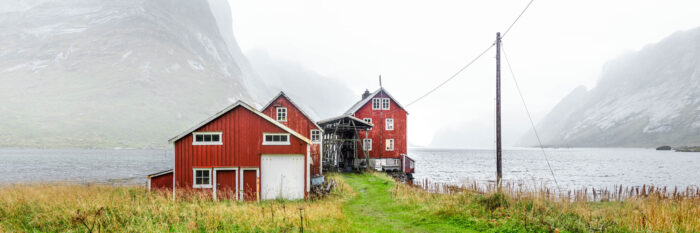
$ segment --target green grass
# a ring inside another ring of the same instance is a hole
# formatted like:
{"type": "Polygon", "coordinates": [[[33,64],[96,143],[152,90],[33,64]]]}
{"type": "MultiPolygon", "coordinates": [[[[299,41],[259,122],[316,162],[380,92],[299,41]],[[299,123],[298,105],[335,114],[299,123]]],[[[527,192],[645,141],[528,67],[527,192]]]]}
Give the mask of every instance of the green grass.
{"type": "Polygon", "coordinates": [[[439,216],[425,211],[420,204],[407,204],[399,203],[394,201],[394,195],[391,191],[396,185],[392,179],[385,176],[381,176],[373,174],[348,174],[343,176],[345,180],[354,190],[356,195],[344,204],[343,209],[346,216],[352,223],[352,228],[358,231],[365,232],[477,232],[468,229],[463,225],[451,219],[439,216]]]}
{"type": "Polygon", "coordinates": [[[659,191],[627,197],[624,201],[592,201],[554,198],[537,191],[518,190],[481,194],[468,188],[457,189],[443,194],[428,192],[421,188],[396,182],[384,173],[329,175],[326,177],[337,181],[337,186],[329,196],[320,200],[247,202],[229,201],[213,201],[198,193],[178,194],[178,201],[172,201],[171,193],[149,192],[142,187],[87,186],[55,184],[47,185],[23,185],[0,187],[0,232],[89,232],[92,226],[94,232],[300,232],[303,224],[304,232],[700,232],[700,190],[673,191],[673,198],[659,196],[659,191]]]}

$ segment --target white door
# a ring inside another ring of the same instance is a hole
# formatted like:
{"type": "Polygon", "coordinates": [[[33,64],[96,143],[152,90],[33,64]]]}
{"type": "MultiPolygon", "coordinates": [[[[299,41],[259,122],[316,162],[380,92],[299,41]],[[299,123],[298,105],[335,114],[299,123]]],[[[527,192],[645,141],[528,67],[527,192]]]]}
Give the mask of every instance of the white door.
{"type": "Polygon", "coordinates": [[[281,198],[284,199],[304,199],[304,179],[305,175],[304,170],[304,155],[262,155],[261,160],[261,199],[266,200],[281,198]]]}

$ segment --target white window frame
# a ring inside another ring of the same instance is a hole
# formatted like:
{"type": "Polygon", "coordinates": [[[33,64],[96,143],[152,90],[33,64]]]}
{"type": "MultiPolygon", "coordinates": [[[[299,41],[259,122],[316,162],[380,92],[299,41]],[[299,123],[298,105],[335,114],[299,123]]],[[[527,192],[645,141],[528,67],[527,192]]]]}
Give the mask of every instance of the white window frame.
{"type": "Polygon", "coordinates": [[[381,98],[373,98],[372,101],[372,110],[380,110],[381,108],[381,98]]]}
{"type": "Polygon", "coordinates": [[[391,102],[389,98],[382,98],[381,104],[381,108],[384,110],[390,110],[390,104],[391,106],[390,102],[391,102]],[[386,103],[386,107],[385,105],[386,103]]]}
{"type": "Polygon", "coordinates": [[[222,132],[193,132],[192,135],[192,145],[223,145],[223,137],[222,132]],[[195,138],[199,135],[218,135],[219,139],[219,141],[211,141],[207,142],[203,141],[199,142],[195,138]]]}
{"type": "Polygon", "coordinates": [[[280,122],[287,122],[288,120],[288,111],[286,107],[276,107],[276,120],[280,122]],[[280,115],[281,111],[279,110],[284,110],[283,115],[284,113],[284,119],[282,120],[280,119],[280,115]]]}
{"type": "Polygon", "coordinates": [[[192,179],[193,188],[212,188],[212,170],[208,168],[193,168],[193,181],[192,179]],[[197,177],[196,175],[197,171],[208,171],[208,184],[197,184],[197,177]]]}
{"type": "Polygon", "coordinates": [[[385,130],[394,130],[394,119],[392,118],[386,118],[385,121],[385,130]]]}
{"type": "Polygon", "coordinates": [[[394,146],[395,148],[394,141],[395,143],[394,139],[386,139],[386,151],[394,151],[394,146]]]}
{"type": "MultiPolygon", "coordinates": [[[[370,124],[374,124],[372,122],[372,118],[365,118],[362,120],[370,124]]],[[[373,129],[371,128],[367,129],[369,130],[373,129]]]]}
{"type": "Polygon", "coordinates": [[[310,133],[310,137],[312,141],[312,142],[316,143],[321,142],[321,131],[319,130],[311,130],[310,133]],[[318,133],[318,138],[316,139],[314,139],[314,133],[318,133]]]}
{"type": "Polygon", "coordinates": [[[370,151],[372,151],[372,139],[366,138],[364,139],[363,140],[363,150],[370,151]]]}
{"type": "Polygon", "coordinates": [[[262,145],[290,145],[290,134],[288,133],[263,133],[263,141],[262,145]],[[276,142],[274,141],[267,141],[266,138],[268,136],[275,136],[278,135],[282,135],[286,136],[287,140],[285,141],[276,142]]]}

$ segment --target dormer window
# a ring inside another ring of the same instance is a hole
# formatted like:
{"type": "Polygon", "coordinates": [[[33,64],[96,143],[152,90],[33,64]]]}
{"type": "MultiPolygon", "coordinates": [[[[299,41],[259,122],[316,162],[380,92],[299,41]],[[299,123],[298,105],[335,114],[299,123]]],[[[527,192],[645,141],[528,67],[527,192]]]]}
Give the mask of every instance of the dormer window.
{"type": "Polygon", "coordinates": [[[286,122],[287,120],[287,108],[285,107],[277,107],[276,110],[276,120],[282,122],[286,122]]]}
{"type": "Polygon", "coordinates": [[[380,110],[381,108],[381,98],[373,98],[372,101],[372,109],[375,110],[380,110]]]}

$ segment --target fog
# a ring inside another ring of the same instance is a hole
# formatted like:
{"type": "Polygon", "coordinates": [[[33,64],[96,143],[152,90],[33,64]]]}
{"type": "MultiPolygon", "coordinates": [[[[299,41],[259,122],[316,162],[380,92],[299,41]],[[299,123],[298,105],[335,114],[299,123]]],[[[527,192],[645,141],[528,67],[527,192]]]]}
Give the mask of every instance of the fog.
{"type": "MultiPolygon", "coordinates": [[[[252,1],[230,0],[234,32],[239,45],[247,56],[253,51],[261,51],[276,59],[294,62],[305,69],[344,84],[358,97],[366,88],[372,90],[378,88],[378,75],[382,74],[384,87],[403,104],[411,102],[450,76],[494,41],[496,32],[505,30],[529,1],[524,0],[482,1],[366,1],[334,2],[317,0],[309,1],[252,1]]],[[[675,32],[700,26],[699,3],[695,1],[564,1],[536,0],[502,42],[535,121],[542,119],[560,100],[578,86],[594,87],[606,62],[628,52],[638,50],[675,32]]],[[[493,147],[495,70],[494,49],[488,54],[447,85],[419,102],[407,107],[409,114],[409,141],[415,145],[430,145],[444,147],[493,147]]],[[[503,74],[503,119],[504,144],[511,145],[531,127],[514,86],[509,72],[504,63],[503,74]]]]}

